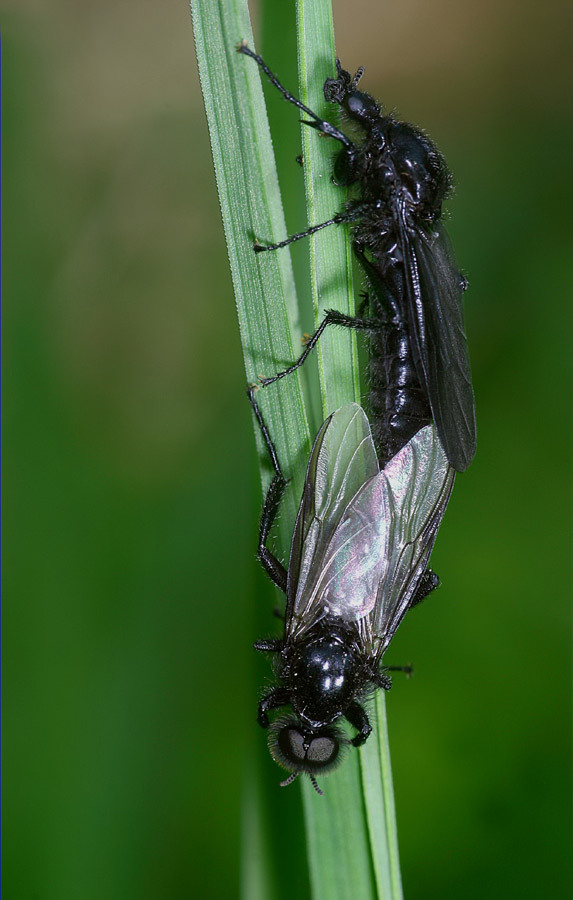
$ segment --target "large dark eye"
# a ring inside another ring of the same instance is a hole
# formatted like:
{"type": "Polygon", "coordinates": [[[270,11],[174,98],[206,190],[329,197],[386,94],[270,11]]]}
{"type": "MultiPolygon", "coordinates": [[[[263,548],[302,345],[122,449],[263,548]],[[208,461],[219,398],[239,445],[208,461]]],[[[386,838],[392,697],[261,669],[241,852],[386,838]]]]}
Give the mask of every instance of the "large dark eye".
{"type": "Polygon", "coordinates": [[[271,754],[277,763],[289,771],[299,773],[324,774],[336,767],[343,758],[345,750],[349,742],[340,728],[330,725],[314,731],[304,731],[296,718],[287,717],[276,720],[270,728],[268,741],[271,754]]]}
{"type": "Polygon", "coordinates": [[[376,102],[369,94],[358,91],[354,91],[346,96],[343,105],[350,116],[361,121],[377,118],[380,114],[380,107],[376,102]]]}

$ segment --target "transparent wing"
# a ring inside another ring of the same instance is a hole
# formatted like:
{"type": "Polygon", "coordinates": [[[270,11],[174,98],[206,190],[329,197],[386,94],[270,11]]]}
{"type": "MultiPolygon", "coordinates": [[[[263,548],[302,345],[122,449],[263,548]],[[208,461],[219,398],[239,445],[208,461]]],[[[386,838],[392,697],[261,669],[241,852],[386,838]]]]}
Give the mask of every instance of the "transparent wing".
{"type": "Polygon", "coordinates": [[[453,487],[455,473],[450,465],[433,426],[426,426],[387,464],[383,473],[386,479],[383,515],[387,515],[387,527],[381,534],[380,552],[384,560],[384,571],[380,581],[371,621],[371,630],[378,659],[382,656],[407,610],[421,578],[427,567],[441,521],[453,487]]]}
{"type": "Polygon", "coordinates": [[[448,236],[440,224],[432,226],[432,233],[419,228],[415,233],[402,230],[402,241],[405,260],[409,323],[416,354],[422,370],[418,374],[427,391],[434,421],[448,459],[458,472],[466,469],[475,454],[476,438],[475,408],[468,351],[463,318],[463,292],[462,279],[454,259],[448,236]]]}
{"type": "MultiPolygon", "coordinates": [[[[389,463],[383,471],[369,478],[348,501],[345,510],[338,507],[335,519],[331,519],[327,538],[324,530],[318,540],[309,541],[312,557],[306,576],[297,587],[291,632],[298,635],[328,613],[358,625],[364,643],[373,655],[381,656],[406,612],[420,580],[426,569],[436,536],[453,486],[454,472],[447,460],[433,426],[426,426],[389,463]]],[[[308,532],[309,537],[316,521],[315,517],[308,532]]]]}
{"type": "Polygon", "coordinates": [[[327,545],[314,555],[312,575],[306,582],[300,596],[299,607],[311,622],[316,621],[316,612],[327,613],[358,623],[362,638],[372,654],[381,656],[409,606],[412,597],[427,566],[434,541],[452,489],[454,476],[433,426],[427,426],[417,433],[387,465],[384,470],[365,483],[350,501],[327,545]]]}
{"type": "Polygon", "coordinates": [[[308,627],[324,615],[324,609],[315,601],[316,595],[314,587],[320,576],[320,567],[327,547],[349,503],[363,484],[380,471],[367,417],[358,404],[348,404],[335,412],[321,427],[310,456],[302,499],[294,531],[288,570],[285,624],[287,633],[294,634],[308,627]]]}

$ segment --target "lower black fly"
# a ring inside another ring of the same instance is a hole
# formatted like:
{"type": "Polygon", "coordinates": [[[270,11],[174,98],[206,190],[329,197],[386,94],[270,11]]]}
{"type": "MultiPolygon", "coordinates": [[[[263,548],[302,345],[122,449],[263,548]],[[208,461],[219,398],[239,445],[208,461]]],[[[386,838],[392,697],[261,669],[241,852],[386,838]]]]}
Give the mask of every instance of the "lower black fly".
{"type": "MultiPolygon", "coordinates": [[[[253,59],[284,98],[308,116],[303,122],[342,145],[334,164],[334,182],[354,189],[355,195],[336,216],[276,244],[255,243],[255,251],[276,250],[333,224],[352,224],[354,246],[381,309],[369,322],[330,310],[313,339],[317,338],[330,323],[353,328],[382,329],[395,326],[394,341],[400,355],[408,342],[409,384],[414,374],[418,392],[424,396],[450,464],[459,472],[467,468],[475,452],[476,435],[474,399],[464,326],[462,297],[467,283],[456,265],[447,234],[441,223],[442,203],[451,188],[452,180],[440,151],[420,129],[382,113],[380,106],[370,95],[357,89],[363,68],[353,77],[337,63],[337,77],[327,79],[323,87],[325,99],[340,106],[358,133],[358,140],[352,140],[344,132],[312,111],[283,87],[260,56],[243,43],[237,50],[253,59]]],[[[388,453],[396,442],[389,441],[388,453]]]]}
{"type": "Polygon", "coordinates": [[[259,702],[258,722],[269,729],[269,748],[274,759],[291,773],[283,784],[291,783],[299,774],[307,774],[318,792],[316,777],[330,772],[342,759],[348,745],[360,746],[372,731],[363,703],[372,689],[390,689],[389,667],[382,665],[382,657],[405,613],[436,586],[437,578],[428,568],[429,557],[452,490],[454,475],[432,425],[423,428],[380,470],[368,420],[358,404],[350,404],[336,411],[322,425],[311,452],[287,568],[268,550],[267,541],[286,484],[273,443],[254,397],[255,387],[250,387],[249,398],[265,440],[275,472],[264,502],[259,535],[258,558],[275,584],[287,595],[282,638],[256,641],[255,649],[275,654],[277,683],[259,702]],[[269,722],[269,712],[290,705],[292,713],[269,722]],[[343,716],[356,731],[349,740],[339,722],[343,716]]]}

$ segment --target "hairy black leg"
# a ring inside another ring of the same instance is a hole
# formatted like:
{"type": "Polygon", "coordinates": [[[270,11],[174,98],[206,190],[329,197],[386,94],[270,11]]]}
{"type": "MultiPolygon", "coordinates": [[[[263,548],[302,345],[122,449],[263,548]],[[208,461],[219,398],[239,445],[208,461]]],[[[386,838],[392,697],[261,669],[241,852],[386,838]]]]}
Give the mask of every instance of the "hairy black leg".
{"type": "Polygon", "coordinates": [[[328,121],[322,119],[314,112],[288,91],[279,81],[269,68],[261,57],[250,49],[244,41],[237,46],[238,52],[248,56],[254,60],[272,83],[289,103],[291,103],[307,115],[313,120],[311,124],[321,132],[341,142],[345,147],[349,148],[354,145],[346,135],[328,121]]]}
{"type": "Polygon", "coordinates": [[[261,652],[279,652],[283,649],[284,645],[283,639],[277,638],[271,639],[263,639],[255,641],[253,645],[254,649],[261,652]]]}
{"type": "Polygon", "coordinates": [[[280,249],[306,237],[310,236],[327,227],[334,224],[338,224],[347,223],[355,220],[355,215],[348,213],[339,213],[332,218],[323,222],[310,227],[304,231],[292,235],[280,242],[272,244],[260,244],[257,240],[252,247],[257,252],[272,251],[280,249]]]}
{"type": "Polygon", "coordinates": [[[379,272],[366,256],[363,250],[355,244],[354,249],[355,255],[363,268],[370,283],[375,297],[385,314],[391,318],[389,322],[382,323],[390,325],[404,320],[406,314],[399,304],[382,279],[379,272]]]}
{"type": "Polygon", "coordinates": [[[255,399],[255,393],[260,385],[249,385],[247,388],[247,395],[267,448],[274,469],[277,477],[286,485],[287,481],[283,475],[278,458],[277,452],[259,407],[255,399]]]}
{"type": "Polygon", "coordinates": [[[336,310],[328,310],[324,318],[316,331],[306,340],[304,349],[298,360],[284,370],[273,376],[259,379],[259,386],[265,387],[286,376],[291,374],[303,364],[312,350],[316,345],[325,329],[330,325],[336,325],[361,330],[372,330],[380,327],[380,322],[373,319],[365,319],[344,314],[336,310]]]}
{"type": "Polygon", "coordinates": [[[284,566],[266,546],[266,542],[276,515],[286,483],[280,476],[276,475],[273,479],[266,495],[260,524],[257,557],[263,567],[275,585],[286,594],[287,587],[287,571],[284,566]]]}
{"type": "Polygon", "coordinates": [[[390,690],[392,685],[392,681],[391,677],[384,674],[388,667],[383,667],[383,671],[377,671],[372,678],[373,683],[378,687],[386,691],[390,690]]]}
{"type": "Polygon", "coordinates": [[[358,702],[352,702],[343,713],[350,723],[359,733],[353,738],[351,742],[353,746],[357,747],[363,744],[369,736],[372,730],[368,717],[363,707],[358,702]]]}
{"type": "Polygon", "coordinates": [[[436,573],[429,569],[428,568],[422,577],[414,594],[411,600],[408,608],[411,609],[423,600],[440,585],[440,580],[436,573]]]}
{"type": "Polygon", "coordinates": [[[247,394],[267,447],[276,474],[273,479],[266,494],[260,523],[257,556],[263,567],[275,585],[285,593],[287,585],[287,571],[283,565],[266,546],[266,542],[276,516],[284,490],[287,482],[282,473],[275,448],[259,407],[254,397],[256,387],[250,385],[247,389],[247,394]]]}
{"type": "Polygon", "coordinates": [[[258,708],[258,721],[261,726],[265,728],[269,726],[268,711],[290,704],[290,696],[288,692],[285,688],[280,687],[274,689],[267,694],[259,701],[258,708]]]}

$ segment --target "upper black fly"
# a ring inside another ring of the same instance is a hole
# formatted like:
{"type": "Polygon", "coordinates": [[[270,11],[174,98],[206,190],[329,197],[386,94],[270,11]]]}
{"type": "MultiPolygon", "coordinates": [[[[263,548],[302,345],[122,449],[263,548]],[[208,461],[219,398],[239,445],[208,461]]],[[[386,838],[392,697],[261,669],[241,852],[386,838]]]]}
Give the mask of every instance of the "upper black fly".
{"type": "Polygon", "coordinates": [[[372,730],[362,702],[376,688],[390,689],[391,681],[381,659],[406,611],[428,594],[437,585],[437,577],[426,568],[455,478],[432,425],[422,428],[380,472],[368,420],[358,404],[350,404],[333,413],[321,427],[311,452],[287,570],[265,545],[286,483],[270,436],[254,397],[254,386],[248,394],[267,445],[276,473],[266,496],[259,533],[259,559],[275,584],[286,594],[283,638],[257,641],[257,650],[275,653],[278,684],[259,701],[258,722],[268,728],[270,711],[290,704],[293,714],[276,718],[270,726],[269,749],[277,762],[292,773],[283,784],[288,784],[300,773],[308,774],[319,793],[315,777],[331,770],[340,760],[347,744],[362,745],[372,730]],[[337,722],[343,715],[358,732],[350,742],[337,722]]]}
{"type": "Polygon", "coordinates": [[[378,307],[373,318],[363,319],[330,311],[306,347],[305,356],[329,323],[371,330],[395,326],[410,344],[409,351],[417,381],[426,398],[441,441],[452,467],[461,472],[469,465],[475,452],[476,436],[473,389],[463,319],[462,297],[467,283],[455,263],[449,239],[440,221],[443,202],[451,187],[451,177],[440,151],[420,129],[382,113],[380,105],[368,94],[356,89],[363,72],[360,68],[354,78],[337,63],[337,77],[324,81],[324,96],[328,101],[338,103],[356,128],[359,138],[356,142],[304,105],[284,88],[257,54],[241,43],[238,51],[253,58],[282,94],[310,118],[304,123],[337,140],[342,145],[334,164],[334,183],[355,188],[355,195],[335,217],[296,234],[278,244],[254,245],[257,251],[278,249],[332,224],[349,223],[354,224],[354,247],[368,278],[378,307]]]}

